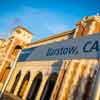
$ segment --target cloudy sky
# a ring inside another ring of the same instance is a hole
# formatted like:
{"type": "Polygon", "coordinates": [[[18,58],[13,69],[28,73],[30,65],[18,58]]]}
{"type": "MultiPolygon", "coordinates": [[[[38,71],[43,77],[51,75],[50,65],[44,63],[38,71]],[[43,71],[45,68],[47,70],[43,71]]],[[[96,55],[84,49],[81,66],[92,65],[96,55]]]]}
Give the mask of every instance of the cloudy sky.
{"type": "Polygon", "coordinates": [[[11,30],[18,25],[24,26],[25,27],[30,31],[36,35],[34,36],[33,37],[33,41],[35,41],[41,38],[43,38],[52,35],[68,30],[75,28],[75,23],[80,20],[85,16],[94,15],[97,13],[100,13],[100,0],[0,0],[0,38],[6,38],[11,35],[11,30]]]}

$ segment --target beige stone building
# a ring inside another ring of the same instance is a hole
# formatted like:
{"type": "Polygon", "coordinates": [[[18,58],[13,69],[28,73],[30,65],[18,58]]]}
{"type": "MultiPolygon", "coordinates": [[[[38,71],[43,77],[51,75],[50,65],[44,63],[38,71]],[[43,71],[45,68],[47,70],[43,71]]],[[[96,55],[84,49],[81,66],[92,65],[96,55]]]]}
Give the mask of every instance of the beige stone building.
{"type": "Polygon", "coordinates": [[[98,32],[100,32],[100,15],[85,17],[79,22],[78,22],[75,29],[54,35],[44,39],[39,40],[35,42],[31,43],[32,35],[33,34],[24,28],[20,27],[15,28],[12,32],[13,33],[12,37],[7,40],[0,39],[0,90],[3,90],[5,86],[5,92],[13,96],[15,96],[23,100],[75,100],[100,100],[100,96],[99,77],[99,60],[90,59],[70,60],[55,60],[35,61],[27,61],[27,57],[33,52],[34,47],[42,46],[42,45],[65,40],[72,38],[77,38],[88,35],[94,34],[98,32]]]}

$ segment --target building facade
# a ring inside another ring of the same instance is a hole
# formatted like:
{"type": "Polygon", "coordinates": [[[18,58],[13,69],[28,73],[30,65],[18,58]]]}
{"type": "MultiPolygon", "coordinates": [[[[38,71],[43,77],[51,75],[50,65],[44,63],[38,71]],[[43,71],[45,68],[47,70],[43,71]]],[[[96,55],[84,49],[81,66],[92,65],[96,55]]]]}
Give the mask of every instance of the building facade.
{"type": "Polygon", "coordinates": [[[7,40],[0,39],[0,89],[2,90],[4,86],[5,83],[7,83],[5,91],[21,99],[26,100],[78,100],[100,100],[100,95],[99,76],[99,60],[95,59],[65,60],[56,60],[34,61],[32,60],[28,61],[27,58],[34,52],[34,48],[40,46],[51,43],[53,43],[66,40],[72,38],[79,38],[83,36],[90,35],[100,32],[100,15],[85,17],[79,22],[78,22],[75,29],[54,35],[44,39],[39,40],[35,42],[31,43],[32,35],[32,33],[27,30],[26,29],[21,27],[16,27],[18,28],[14,29],[12,37],[7,40]],[[11,75],[10,79],[7,81],[7,79],[11,70],[14,66],[15,64],[15,67],[12,74],[11,75]],[[17,56],[20,55],[19,57],[17,56]]]}

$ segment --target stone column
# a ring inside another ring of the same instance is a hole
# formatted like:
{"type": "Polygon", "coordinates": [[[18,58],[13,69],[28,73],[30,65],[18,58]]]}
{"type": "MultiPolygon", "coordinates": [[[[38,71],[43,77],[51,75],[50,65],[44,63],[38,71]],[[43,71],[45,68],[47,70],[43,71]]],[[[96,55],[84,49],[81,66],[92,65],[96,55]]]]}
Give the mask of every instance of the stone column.
{"type": "Polygon", "coordinates": [[[60,92],[57,99],[60,100],[68,100],[67,96],[68,98],[68,94],[70,90],[70,88],[74,80],[73,81],[74,76],[76,73],[78,66],[79,62],[76,60],[75,60],[72,62],[71,63],[68,68],[68,70],[65,74],[65,76],[63,82],[64,85],[62,85],[60,92]],[[63,93],[63,94],[62,95],[62,93],[63,93]]]}
{"type": "Polygon", "coordinates": [[[66,70],[70,61],[63,61],[63,63],[58,74],[58,77],[55,85],[50,99],[53,100],[55,100],[60,90],[60,86],[61,87],[64,76],[66,70]]]}
{"type": "Polygon", "coordinates": [[[43,92],[45,86],[49,76],[45,76],[44,75],[43,80],[40,87],[37,95],[35,100],[40,100],[41,98],[41,96],[43,92]]]}
{"type": "Polygon", "coordinates": [[[30,81],[29,79],[28,85],[25,92],[23,97],[21,97],[25,100],[26,100],[28,93],[32,84],[32,83],[37,75],[38,73],[39,72],[35,72],[31,77],[30,75],[30,81]]]}
{"type": "Polygon", "coordinates": [[[16,95],[18,95],[18,91],[19,91],[21,85],[25,75],[25,73],[22,73],[22,74],[16,87],[15,92],[14,90],[14,95],[18,96],[16,95]]]}

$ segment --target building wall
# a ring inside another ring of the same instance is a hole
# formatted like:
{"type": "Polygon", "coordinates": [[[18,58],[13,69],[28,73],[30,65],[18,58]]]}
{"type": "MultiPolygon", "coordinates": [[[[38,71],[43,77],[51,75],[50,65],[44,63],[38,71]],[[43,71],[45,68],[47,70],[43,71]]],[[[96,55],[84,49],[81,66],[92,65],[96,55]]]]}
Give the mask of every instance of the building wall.
{"type": "MultiPolygon", "coordinates": [[[[28,93],[33,81],[34,81],[35,77],[37,76],[39,72],[41,72],[43,76],[42,79],[42,81],[41,86],[39,90],[36,98],[38,99],[36,100],[39,100],[41,96],[44,89],[42,88],[44,88],[49,77],[52,73],[57,73],[57,75],[63,63],[63,61],[53,60],[54,61],[49,61],[45,60],[47,61],[32,61],[26,62],[28,61],[24,62],[18,62],[12,76],[6,89],[9,93],[11,90],[17,75],[21,70],[21,76],[19,80],[17,85],[13,94],[16,96],[18,96],[18,92],[20,88],[22,81],[27,73],[28,72],[30,72],[30,78],[28,83],[27,88],[25,91],[24,96],[21,98],[26,99],[28,94],[28,93]]],[[[45,39],[40,40],[32,43],[28,45],[28,48],[32,47],[36,47],[37,46],[46,44],[56,42],[65,40],[69,38],[72,38],[72,35],[74,31],[72,31],[74,30],[62,33],[49,37],[45,39]]]]}
{"type": "MultiPolygon", "coordinates": [[[[76,87],[78,80],[80,83],[80,78],[81,76],[83,80],[81,81],[82,83],[85,79],[86,77],[86,81],[84,82],[87,82],[88,78],[87,78],[96,68],[97,62],[98,64],[97,60],[89,59],[91,60],[80,59],[82,60],[66,60],[60,61],[56,60],[50,61],[32,61],[26,62],[28,61],[22,62],[17,62],[15,69],[13,73],[7,86],[6,91],[10,92],[11,93],[12,88],[18,74],[20,71],[20,75],[15,88],[12,94],[16,95],[14,96],[19,96],[19,91],[21,86],[23,86],[24,88],[21,93],[21,97],[19,97],[23,99],[27,99],[27,98],[29,91],[31,88],[32,83],[38,74],[41,73],[42,75],[42,80],[40,86],[36,95],[36,100],[40,100],[41,96],[42,96],[46,85],[47,85],[46,83],[51,75],[53,74],[51,73],[57,73],[58,76],[57,81],[52,94],[51,99],[51,100],[55,100],[55,92],[57,95],[57,99],[60,100],[74,100],[72,99],[73,97],[73,91],[70,91],[76,87]],[[25,81],[23,84],[23,78],[24,80],[26,75],[27,76],[25,81]],[[58,88],[60,88],[59,92],[58,89],[58,88]],[[63,80],[60,79],[64,78],[63,79],[63,80]],[[61,81],[61,85],[60,83],[61,81]],[[71,96],[72,98],[70,98],[71,96]],[[84,69],[85,68],[87,69],[84,69]],[[25,86],[24,85],[25,83],[25,86]]],[[[100,32],[100,24],[98,20],[99,19],[100,21],[100,17],[99,16],[95,16],[93,17],[85,18],[80,22],[78,24],[77,28],[74,30],[66,32],[43,39],[40,40],[29,44],[23,47],[25,48],[29,48],[38,46],[50,43],[61,41],[65,40],[69,38],[77,38],[83,36],[90,35],[94,33],[100,32]]],[[[79,94],[78,95],[76,98],[80,98],[82,97],[81,91],[81,87],[78,86],[78,90],[77,90],[79,94]]],[[[84,86],[85,88],[85,83],[84,86]]],[[[77,100],[79,99],[75,99],[77,100]]]]}

